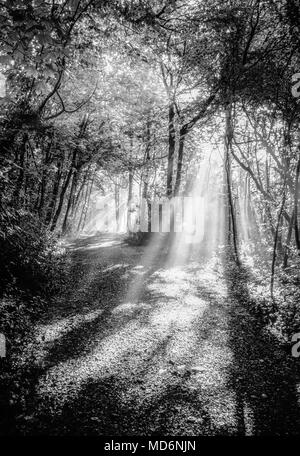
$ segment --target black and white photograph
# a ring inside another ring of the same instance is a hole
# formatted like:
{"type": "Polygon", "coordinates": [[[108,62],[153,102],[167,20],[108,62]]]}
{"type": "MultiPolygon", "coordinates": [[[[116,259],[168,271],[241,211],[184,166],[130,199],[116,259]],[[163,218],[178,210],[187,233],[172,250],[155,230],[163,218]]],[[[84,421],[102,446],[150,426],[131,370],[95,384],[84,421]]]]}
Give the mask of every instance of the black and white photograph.
{"type": "Polygon", "coordinates": [[[300,438],[300,0],[0,0],[0,438],[27,440],[31,438],[99,438],[98,450],[107,454],[201,454],[201,441],[245,442],[263,438],[300,438]]]}

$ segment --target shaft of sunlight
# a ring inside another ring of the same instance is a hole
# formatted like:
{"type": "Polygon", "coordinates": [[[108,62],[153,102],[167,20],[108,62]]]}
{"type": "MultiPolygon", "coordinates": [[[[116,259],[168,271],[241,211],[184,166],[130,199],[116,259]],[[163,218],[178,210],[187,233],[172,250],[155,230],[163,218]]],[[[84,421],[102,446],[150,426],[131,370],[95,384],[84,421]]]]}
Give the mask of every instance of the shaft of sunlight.
{"type": "Polygon", "coordinates": [[[169,263],[172,264],[184,263],[189,260],[195,260],[200,261],[210,259],[215,255],[224,242],[224,223],[222,175],[223,163],[222,157],[207,143],[203,148],[204,155],[199,167],[199,170],[192,184],[192,190],[185,200],[184,209],[184,215],[183,232],[176,234],[169,257],[169,263]]]}

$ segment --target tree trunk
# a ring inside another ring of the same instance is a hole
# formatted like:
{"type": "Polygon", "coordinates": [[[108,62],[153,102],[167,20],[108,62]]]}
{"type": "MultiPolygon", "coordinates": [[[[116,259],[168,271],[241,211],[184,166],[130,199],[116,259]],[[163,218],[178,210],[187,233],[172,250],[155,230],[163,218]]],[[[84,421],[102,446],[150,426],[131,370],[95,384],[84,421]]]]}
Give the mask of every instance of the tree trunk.
{"type": "Polygon", "coordinates": [[[275,269],[277,254],[278,237],[281,220],[284,206],[286,198],[286,192],[284,187],[284,190],[282,202],[278,215],[276,227],[275,231],[275,235],[273,248],[273,252],[271,270],[270,295],[274,305],[274,285],[275,269]]]}
{"type": "Polygon", "coordinates": [[[84,188],[86,185],[87,180],[90,172],[91,165],[90,164],[86,171],[83,178],[79,189],[74,200],[74,204],[72,208],[71,217],[73,217],[77,212],[80,202],[81,197],[83,193],[84,188]]]}
{"type": "Polygon", "coordinates": [[[96,171],[95,171],[92,178],[91,184],[88,190],[87,196],[85,209],[83,217],[82,228],[83,230],[84,228],[86,223],[87,217],[90,201],[92,190],[94,182],[96,171]]]}
{"type": "Polygon", "coordinates": [[[175,129],[174,124],[175,114],[174,103],[170,101],[169,110],[169,115],[168,138],[168,157],[167,180],[167,197],[171,199],[173,192],[173,184],[172,186],[173,178],[173,167],[174,163],[175,145],[175,129]]]}
{"type": "Polygon", "coordinates": [[[291,220],[288,227],[287,240],[286,238],[285,250],[284,255],[283,266],[285,269],[288,265],[288,261],[290,246],[292,235],[294,223],[294,215],[295,217],[294,210],[291,216],[291,220]]]}
{"type": "Polygon", "coordinates": [[[130,224],[131,216],[131,208],[133,192],[133,172],[131,168],[129,170],[128,190],[128,198],[127,205],[128,209],[127,216],[127,227],[129,232],[131,232],[131,222],[130,224]]]}
{"type": "Polygon", "coordinates": [[[49,206],[48,206],[46,218],[45,222],[47,225],[50,224],[56,207],[59,190],[62,175],[62,171],[63,161],[59,161],[58,166],[58,167],[53,187],[52,195],[49,206]]]}
{"type": "Polygon", "coordinates": [[[13,199],[18,205],[19,201],[21,192],[23,184],[25,172],[25,162],[26,150],[26,146],[28,139],[28,135],[26,132],[23,137],[23,140],[21,146],[19,158],[19,175],[17,180],[13,199]]]}
{"type": "Polygon", "coordinates": [[[73,153],[72,159],[68,173],[65,181],[61,190],[58,206],[52,221],[51,227],[51,231],[53,231],[56,227],[58,219],[61,213],[64,201],[65,195],[72,177],[73,173],[73,168],[76,158],[76,149],[73,153]]]}
{"type": "Polygon", "coordinates": [[[52,139],[51,141],[48,148],[47,149],[44,162],[43,165],[42,175],[41,186],[40,199],[38,207],[38,211],[39,215],[42,219],[44,218],[45,195],[46,191],[49,165],[51,161],[51,155],[52,139]]]}
{"type": "Polygon", "coordinates": [[[229,102],[226,107],[225,114],[226,123],[225,126],[225,166],[226,190],[227,196],[227,205],[228,223],[228,227],[229,241],[233,243],[235,261],[238,265],[240,264],[239,257],[237,237],[236,220],[235,215],[235,211],[232,194],[231,171],[230,150],[231,152],[233,134],[232,127],[232,106],[229,102]]]}
{"type": "MultiPolygon", "coordinates": [[[[147,123],[146,138],[146,151],[145,153],[146,165],[145,167],[146,169],[144,177],[144,183],[142,193],[142,197],[147,203],[147,209],[148,229],[148,233],[152,232],[151,231],[151,203],[150,201],[148,192],[149,188],[149,173],[150,151],[150,138],[151,140],[150,133],[150,123],[149,119],[147,123]]],[[[145,214],[141,214],[142,217],[145,214]]]]}
{"type": "Polygon", "coordinates": [[[179,192],[181,183],[182,176],[183,158],[184,151],[185,137],[187,133],[186,129],[187,128],[183,127],[180,129],[179,136],[178,159],[177,164],[177,170],[175,183],[174,190],[174,195],[177,196],[179,192]]]}
{"type": "Polygon", "coordinates": [[[67,206],[63,223],[62,228],[62,233],[65,234],[67,230],[68,221],[71,208],[74,202],[74,199],[77,185],[78,177],[79,170],[77,168],[75,171],[74,169],[71,187],[68,200],[67,206]]]}
{"type": "Polygon", "coordinates": [[[118,184],[115,184],[114,187],[115,207],[116,226],[117,233],[118,231],[119,233],[120,225],[120,189],[118,184]]]}
{"type": "Polygon", "coordinates": [[[85,193],[81,210],[81,212],[77,227],[77,232],[79,232],[83,221],[86,207],[89,193],[89,183],[87,183],[85,191],[85,193]]]}

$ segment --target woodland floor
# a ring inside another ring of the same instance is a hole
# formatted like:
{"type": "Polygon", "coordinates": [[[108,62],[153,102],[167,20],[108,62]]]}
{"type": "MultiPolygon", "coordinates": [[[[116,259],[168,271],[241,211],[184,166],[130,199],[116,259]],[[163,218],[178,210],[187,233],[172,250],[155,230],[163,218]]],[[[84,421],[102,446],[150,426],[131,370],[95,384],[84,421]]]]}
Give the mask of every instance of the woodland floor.
{"type": "Polygon", "coordinates": [[[289,355],[247,309],[247,282],[234,283],[234,277],[220,260],[192,255],[186,263],[169,264],[167,249],[161,248],[153,255],[150,247],[131,246],[125,243],[122,236],[105,235],[83,238],[68,244],[72,258],[69,291],[58,298],[45,317],[35,328],[36,341],[33,348],[32,389],[26,412],[18,419],[18,432],[24,434],[69,435],[256,435],[265,434],[280,435],[300,433],[299,397],[300,393],[299,361],[289,355]]]}

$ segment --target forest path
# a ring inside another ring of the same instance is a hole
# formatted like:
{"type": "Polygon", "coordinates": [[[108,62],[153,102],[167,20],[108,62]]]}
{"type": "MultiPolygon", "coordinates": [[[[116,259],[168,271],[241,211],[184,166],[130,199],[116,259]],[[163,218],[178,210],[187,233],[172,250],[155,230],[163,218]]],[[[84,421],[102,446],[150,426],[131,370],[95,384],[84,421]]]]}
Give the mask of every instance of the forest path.
{"type": "Polygon", "coordinates": [[[247,293],[246,284],[239,284],[237,295],[232,286],[232,277],[217,258],[203,258],[199,261],[194,253],[188,260],[172,264],[165,249],[158,244],[141,247],[127,245],[121,236],[105,234],[100,236],[79,239],[67,245],[72,253],[71,286],[67,295],[62,296],[36,329],[35,365],[38,372],[31,405],[33,415],[20,425],[20,432],[66,435],[177,435],[293,434],[299,432],[298,389],[292,360],[264,330],[246,308],[247,293]]]}

